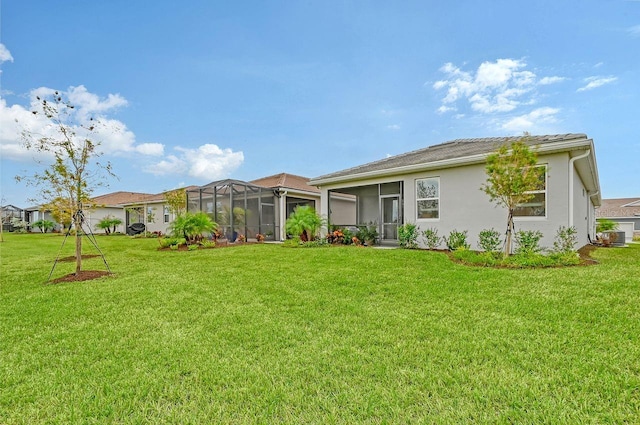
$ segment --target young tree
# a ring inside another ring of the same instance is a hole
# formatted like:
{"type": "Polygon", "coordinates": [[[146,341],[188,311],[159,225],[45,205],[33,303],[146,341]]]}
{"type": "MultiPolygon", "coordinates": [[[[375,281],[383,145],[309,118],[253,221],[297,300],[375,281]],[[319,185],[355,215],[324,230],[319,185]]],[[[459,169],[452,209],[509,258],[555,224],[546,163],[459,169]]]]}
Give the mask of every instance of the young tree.
{"type": "Polygon", "coordinates": [[[505,247],[505,256],[511,254],[512,238],[514,231],[513,212],[517,206],[530,200],[535,196],[531,191],[536,190],[544,176],[544,168],[536,167],[537,161],[537,154],[526,142],[528,135],[509,145],[503,145],[494,153],[487,157],[485,169],[487,176],[487,182],[480,187],[490,198],[495,203],[506,208],[508,213],[505,247]]]}
{"type": "Polygon", "coordinates": [[[91,163],[93,159],[99,157],[100,153],[97,149],[100,143],[91,139],[97,135],[96,128],[100,123],[92,118],[88,119],[76,112],[74,106],[56,90],[46,96],[37,98],[39,107],[31,113],[46,120],[47,125],[41,134],[26,129],[21,133],[25,148],[53,156],[53,163],[42,172],[37,172],[30,176],[16,176],[17,181],[25,180],[29,184],[40,188],[40,195],[46,204],[53,205],[53,210],[70,211],[73,224],[76,230],[75,241],[76,275],[80,275],[82,264],[82,225],[84,220],[83,209],[88,205],[91,194],[95,188],[104,184],[104,177],[113,176],[110,163],[103,164],[99,162],[91,163]]]}
{"type": "Polygon", "coordinates": [[[186,212],[187,202],[186,189],[181,188],[166,192],[165,192],[164,196],[165,200],[169,208],[170,212],[177,216],[182,214],[186,212]]]}

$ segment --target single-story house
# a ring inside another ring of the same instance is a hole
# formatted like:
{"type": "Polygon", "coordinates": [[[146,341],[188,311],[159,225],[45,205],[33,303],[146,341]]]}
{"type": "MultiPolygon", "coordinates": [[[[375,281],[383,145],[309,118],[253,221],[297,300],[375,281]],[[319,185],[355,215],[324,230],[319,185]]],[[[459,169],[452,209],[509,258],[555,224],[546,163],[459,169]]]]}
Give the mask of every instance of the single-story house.
{"type": "Polygon", "coordinates": [[[635,235],[640,237],[640,198],[620,198],[616,199],[603,199],[602,204],[596,211],[596,217],[608,219],[618,223],[618,230],[625,232],[625,242],[630,243],[635,235]]]}
{"type": "Polygon", "coordinates": [[[254,238],[256,234],[261,233],[268,240],[284,240],[286,236],[284,228],[284,224],[287,218],[298,205],[309,205],[317,209],[320,202],[320,190],[308,184],[308,178],[286,173],[282,173],[246,182],[230,179],[212,182],[204,186],[192,188],[187,191],[187,211],[203,211],[209,214],[220,227],[222,232],[232,239],[239,234],[243,235],[247,238],[254,238]]]}
{"type": "MultiPolygon", "coordinates": [[[[83,211],[86,226],[92,231],[97,233],[102,231],[97,228],[97,224],[103,219],[109,217],[121,219],[122,224],[116,227],[116,231],[125,233],[130,225],[136,223],[143,223],[147,231],[167,233],[171,222],[175,219],[175,214],[170,211],[165,199],[165,192],[156,194],[122,191],[117,191],[93,197],[91,201],[96,205],[83,211]]],[[[25,219],[29,224],[41,219],[55,221],[50,212],[41,205],[25,209],[25,219]]],[[[63,227],[56,222],[55,230],[60,231],[63,227]]],[[[31,231],[39,231],[38,227],[31,227],[31,231]]],[[[196,186],[188,186],[186,190],[198,187],[196,186]]]]}
{"type": "MultiPolygon", "coordinates": [[[[480,230],[493,228],[502,232],[507,231],[507,209],[496,206],[480,188],[487,179],[485,169],[486,157],[502,146],[519,140],[523,137],[493,137],[489,138],[459,139],[313,178],[308,183],[321,189],[321,214],[326,215],[330,224],[349,225],[363,225],[374,223],[378,226],[381,243],[398,244],[398,227],[406,223],[416,223],[420,231],[434,227],[440,236],[448,236],[452,230],[468,231],[468,242],[476,249],[480,230]],[[355,197],[356,208],[346,212],[341,210],[335,200],[344,198],[346,194],[355,197]]],[[[538,165],[545,168],[545,181],[530,202],[516,209],[514,221],[516,230],[540,230],[544,235],[540,245],[551,248],[559,226],[576,226],[579,246],[586,245],[595,233],[595,208],[601,204],[600,187],[593,140],[582,134],[562,134],[555,135],[531,136],[525,141],[538,152],[538,165]]]]}

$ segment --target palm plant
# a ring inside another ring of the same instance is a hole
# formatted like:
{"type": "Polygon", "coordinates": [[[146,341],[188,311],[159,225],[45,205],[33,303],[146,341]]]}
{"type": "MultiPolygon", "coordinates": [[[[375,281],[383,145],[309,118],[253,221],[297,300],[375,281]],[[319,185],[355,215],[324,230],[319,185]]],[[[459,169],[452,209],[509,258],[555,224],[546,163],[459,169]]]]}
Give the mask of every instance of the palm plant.
{"type": "Polygon", "coordinates": [[[32,225],[32,226],[37,227],[41,230],[42,233],[46,233],[46,232],[54,229],[55,227],[55,223],[49,220],[42,219],[35,221],[32,225]]]}
{"type": "Polygon", "coordinates": [[[298,206],[286,221],[285,228],[287,234],[298,236],[303,243],[314,239],[323,224],[323,221],[312,207],[308,206],[298,206]]]}
{"type": "Polygon", "coordinates": [[[115,233],[117,226],[122,224],[122,220],[116,217],[108,216],[102,219],[96,224],[96,228],[101,229],[99,230],[104,230],[105,234],[115,233]]]}
{"type": "Polygon", "coordinates": [[[188,243],[192,243],[200,241],[204,233],[212,233],[217,229],[218,225],[204,212],[201,211],[196,213],[190,213],[188,212],[177,216],[170,227],[173,237],[184,237],[188,243]]]}

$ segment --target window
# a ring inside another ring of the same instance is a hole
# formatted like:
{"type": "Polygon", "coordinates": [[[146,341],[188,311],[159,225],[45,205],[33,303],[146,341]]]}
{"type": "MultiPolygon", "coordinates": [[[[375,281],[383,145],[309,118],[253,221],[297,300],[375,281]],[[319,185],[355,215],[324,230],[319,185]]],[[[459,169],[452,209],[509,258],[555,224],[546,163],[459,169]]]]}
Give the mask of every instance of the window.
{"type": "Polygon", "coordinates": [[[416,185],[417,219],[439,219],[439,178],[429,178],[416,180],[416,185]]]}
{"type": "Polygon", "coordinates": [[[546,178],[547,174],[546,169],[546,165],[536,166],[543,169],[545,171],[540,175],[540,179],[537,189],[526,193],[530,193],[534,195],[534,197],[526,202],[527,203],[519,204],[514,210],[513,217],[539,217],[543,218],[546,217],[546,178]]]}
{"type": "Polygon", "coordinates": [[[164,219],[164,223],[169,223],[170,219],[169,211],[169,207],[165,205],[163,211],[164,219]]]}

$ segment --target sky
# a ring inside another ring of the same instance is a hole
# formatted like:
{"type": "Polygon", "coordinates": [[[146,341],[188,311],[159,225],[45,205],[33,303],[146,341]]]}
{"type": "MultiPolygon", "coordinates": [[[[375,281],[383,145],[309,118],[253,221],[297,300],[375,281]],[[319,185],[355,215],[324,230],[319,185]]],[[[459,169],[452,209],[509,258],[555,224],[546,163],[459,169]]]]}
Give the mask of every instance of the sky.
{"type": "Polygon", "coordinates": [[[117,178],[108,179],[109,186],[96,188],[95,195],[118,191],[156,193],[187,185],[200,185],[224,178],[250,180],[282,172],[313,177],[459,138],[576,133],[584,133],[594,140],[603,198],[640,197],[640,15],[640,0],[520,1],[268,1],[98,1],[0,0],[0,203],[26,207],[38,202],[38,190],[15,180],[15,175],[31,175],[45,168],[49,159],[24,148],[21,129],[47,127],[31,115],[36,96],[58,90],[76,106],[78,123],[92,116],[104,124],[95,138],[104,154],[98,160],[111,163],[117,178]]]}

